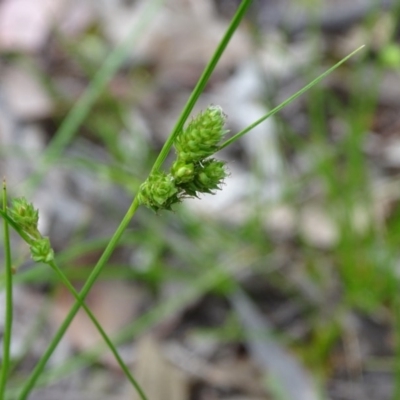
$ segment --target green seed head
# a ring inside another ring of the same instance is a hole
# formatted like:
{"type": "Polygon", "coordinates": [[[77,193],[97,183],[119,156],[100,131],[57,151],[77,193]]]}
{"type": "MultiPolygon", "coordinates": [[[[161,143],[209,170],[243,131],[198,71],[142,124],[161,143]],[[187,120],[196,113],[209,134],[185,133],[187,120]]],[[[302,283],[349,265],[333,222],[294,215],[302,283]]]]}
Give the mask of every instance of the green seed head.
{"type": "Polygon", "coordinates": [[[173,204],[180,202],[178,195],[178,190],[176,187],[172,176],[159,171],[152,174],[140,187],[138,195],[138,199],[140,203],[156,211],[163,209],[170,209],[173,204]]]}
{"type": "Polygon", "coordinates": [[[35,210],[32,203],[28,203],[24,197],[16,198],[12,200],[11,206],[8,210],[8,214],[14,221],[17,224],[28,234],[34,238],[42,237],[41,236],[37,228],[39,216],[38,210],[35,210]]]}
{"type": "Polygon", "coordinates": [[[171,168],[171,173],[176,183],[178,184],[192,181],[194,177],[194,168],[195,170],[194,164],[189,162],[189,163],[182,160],[178,159],[173,164],[171,168]]]}
{"type": "Polygon", "coordinates": [[[210,159],[205,161],[202,166],[202,168],[199,172],[196,178],[197,181],[209,189],[218,189],[223,180],[227,175],[225,168],[225,164],[223,161],[219,161],[214,159],[210,159]]]}
{"type": "Polygon", "coordinates": [[[175,147],[178,155],[178,159],[189,162],[198,162],[215,153],[218,149],[218,145],[226,132],[224,129],[224,125],[226,117],[222,110],[219,106],[209,106],[205,111],[196,116],[182,132],[178,136],[175,143],[175,147]]]}
{"type": "Polygon", "coordinates": [[[203,162],[196,165],[194,177],[192,181],[185,184],[180,185],[180,186],[188,196],[196,196],[197,198],[198,193],[213,193],[214,190],[219,190],[222,183],[227,174],[224,162],[213,159],[208,159],[203,162]]]}
{"type": "Polygon", "coordinates": [[[44,237],[38,240],[37,240],[30,246],[31,256],[34,261],[39,262],[48,263],[54,260],[54,252],[52,248],[49,239],[46,237],[44,237]]]}

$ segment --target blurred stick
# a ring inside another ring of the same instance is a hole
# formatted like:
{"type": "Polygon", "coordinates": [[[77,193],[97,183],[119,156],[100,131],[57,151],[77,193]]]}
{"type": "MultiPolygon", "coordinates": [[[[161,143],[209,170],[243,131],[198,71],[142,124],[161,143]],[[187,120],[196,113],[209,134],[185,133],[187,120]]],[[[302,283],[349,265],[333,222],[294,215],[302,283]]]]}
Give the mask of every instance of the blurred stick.
{"type": "Polygon", "coordinates": [[[288,353],[273,337],[273,328],[264,315],[263,316],[256,306],[250,299],[241,289],[237,288],[237,290],[230,296],[230,300],[242,324],[250,353],[252,357],[265,372],[268,377],[267,384],[268,389],[275,394],[277,399],[298,400],[318,400],[319,397],[308,373],[293,356],[288,353]]]}

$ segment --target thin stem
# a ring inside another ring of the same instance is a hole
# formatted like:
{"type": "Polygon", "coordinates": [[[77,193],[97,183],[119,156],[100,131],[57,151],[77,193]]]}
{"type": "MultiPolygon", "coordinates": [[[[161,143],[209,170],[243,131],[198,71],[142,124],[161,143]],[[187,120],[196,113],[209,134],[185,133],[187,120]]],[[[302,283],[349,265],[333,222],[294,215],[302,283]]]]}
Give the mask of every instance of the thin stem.
{"type": "Polygon", "coordinates": [[[46,350],[38,362],[29,378],[25,383],[18,398],[20,400],[26,400],[38,378],[42,372],[47,362],[62,338],[79,309],[81,302],[83,302],[96,280],[100,274],[102,269],[108,260],[118,243],[118,242],[136,211],[139,205],[137,198],[135,198],[107,246],[95,267],[89,276],[85,284],[79,294],[81,301],[76,301],[66,318],[60,327],[46,350]]]}
{"type": "Polygon", "coordinates": [[[191,112],[194,106],[204,89],[221,56],[224,52],[231,39],[252,1],[253,0],[243,0],[231,21],[225,34],[221,40],[217,48],[198,81],[181,113],[170,135],[164,145],[152,168],[152,172],[157,171],[161,166],[167,157],[176,137],[182,129],[186,120],[191,112]]]}
{"type": "MultiPolygon", "coordinates": [[[[12,271],[12,266],[10,242],[9,229],[7,220],[4,220],[4,240],[5,262],[5,289],[6,293],[5,316],[5,322],[3,338],[3,359],[0,378],[0,399],[4,399],[5,388],[10,368],[10,353],[11,339],[13,316],[13,300],[12,271]]],[[[3,194],[2,198],[3,202],[3,210],[6,214],[7,206],[7,198],[6,183],[3,179],[3,194]]]]}
{"type": "Polygon", "coordinates": [[[337,68],[345,62],[351,57],[363,48],[366,45],[362,45],[337,63],[304,87],[265,115],[247,127],[243,130],[227,140],[219,147],[219,151],[220,150],[226,147],[234,142],[257,126],[264,121],[278,112],[294,100],[306,92],[311,88],[318,83],[337,68]]]}
{"type": "Polygon", "coordinates": [[[137,391],[140,396],[141,400],[147,400],[146,396],[139,384],[130,373],[129,369],[124,362],[120,356],[116,348],[94,315],[88,307],[82,300],[79,294],[62,271],[56,264],[55,262],[48,263],[52,268],[58,275],[70,292],[75,298],[79,304],[85,311],[92,322],[95,325],[103,339],[104,340],[115,357],[118,363],[123,371],[137,391]]]}

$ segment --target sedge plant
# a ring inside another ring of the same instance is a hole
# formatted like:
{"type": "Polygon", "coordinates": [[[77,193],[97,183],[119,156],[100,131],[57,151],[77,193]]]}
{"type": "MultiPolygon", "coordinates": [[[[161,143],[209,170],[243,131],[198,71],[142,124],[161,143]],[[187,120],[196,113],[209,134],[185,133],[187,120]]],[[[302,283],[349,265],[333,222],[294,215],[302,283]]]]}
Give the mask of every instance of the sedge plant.
{"type": "MultiPolygon", "coordinates": [[[[17,396],[18,400],[27,399],[44,369],[47,363],[81,306],[97,328],[119,363],[122,369],[138,392],[141,399],[146,399],[146,395],[132,376],[120,357],[113,344],[84,302],[93,285],[118,244],[121,237],[141,204],[157,212],[164,210],[171,210],[174,205],[189,197],[197,197],[204,193],[213,193],[222,188],[223,181],[228,175],[225,162],[215,158],[215,153],[234,142],[308,90],[361,49],[357,49],[264,116],[240,132],[227,139],[225,125],[226,116],[220,106],[212,105],[195,117],[185,126],[185,123],[217,64],[250,4],[252,0],[243,0],[232,19],[226,32],[200,78],[154,164],[147,178],[140,186],[138,192],[80,292],[76,291],[63,273],[57,266],[49,238],[42,236],[37,228],[38,214],[32,205],[23,198],[13,200],[10,207],[3,209],[0,213],[5,223],[15,229],[30,247],[32,257],[35,261],[47,264],[52,268],[74,296],[76,301],[30,375],[23,384],[17,396]],[[160,168],[174,146],[176,157],[168,171],[164,171],[160,168]]],[[[2,382],[6,380],[7,366],[3,363],[2,382]]],[[[12,285],[6,285],[7,296],[10,296],[12,285]]]]}

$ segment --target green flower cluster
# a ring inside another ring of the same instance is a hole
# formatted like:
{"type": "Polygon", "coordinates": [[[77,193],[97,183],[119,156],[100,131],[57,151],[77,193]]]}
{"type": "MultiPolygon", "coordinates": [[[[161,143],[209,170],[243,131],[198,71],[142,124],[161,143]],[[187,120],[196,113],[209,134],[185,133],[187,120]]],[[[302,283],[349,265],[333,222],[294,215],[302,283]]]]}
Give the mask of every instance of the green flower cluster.
{"type": "Polygon", "coordinates": [[[34,261],[48,263],[54,259],[54,252],[52,248],[48,237],[43,237],[38,229],[38,219],[39,217],[38,210],[35,210],[32,204],[27,202],[26,198],[22,197],[13,199],[11,205],[7,211],[8,215],[20,229],[23,236],[29,244],[32,258],[34,261]]]}
{"type": "Polygon", "coordinates": [[[227,132],[224,128],[226,117],[221,108],[217,106],[209,106],[206,110],[195,117],[182,132],[178,135],[174,144],[177,156],[168,174],[161,172],[154,172],[140,187],[138,197],[140,203],[156,211],[163,209],[170,210],[172,205],[187,197],[197,197],[202,193],[214,193],[213,190],[218,190],[227,174],[224,162],[209,157],[217,151],[222,138],[227,132]]]}
{"type": "Polygon", "coordinates": [[[139,202],[157,211],[160,209],[171,209],[172,204],[179,202],[178,191],[171,176],[159,171],[151,174],[147,180],[141,185],[139,193],[139,202]]]}
{"type": "Polygon", "coordinates": [[[216,152],[221,139],[227,132],[224,128],[226,117],[219,106],[209,106],[205,111],[201,113],[192,120],[187,127],[176,139],[175,146],[179,160],[190,162],[199,162],[210,156],[216,152]]]}

